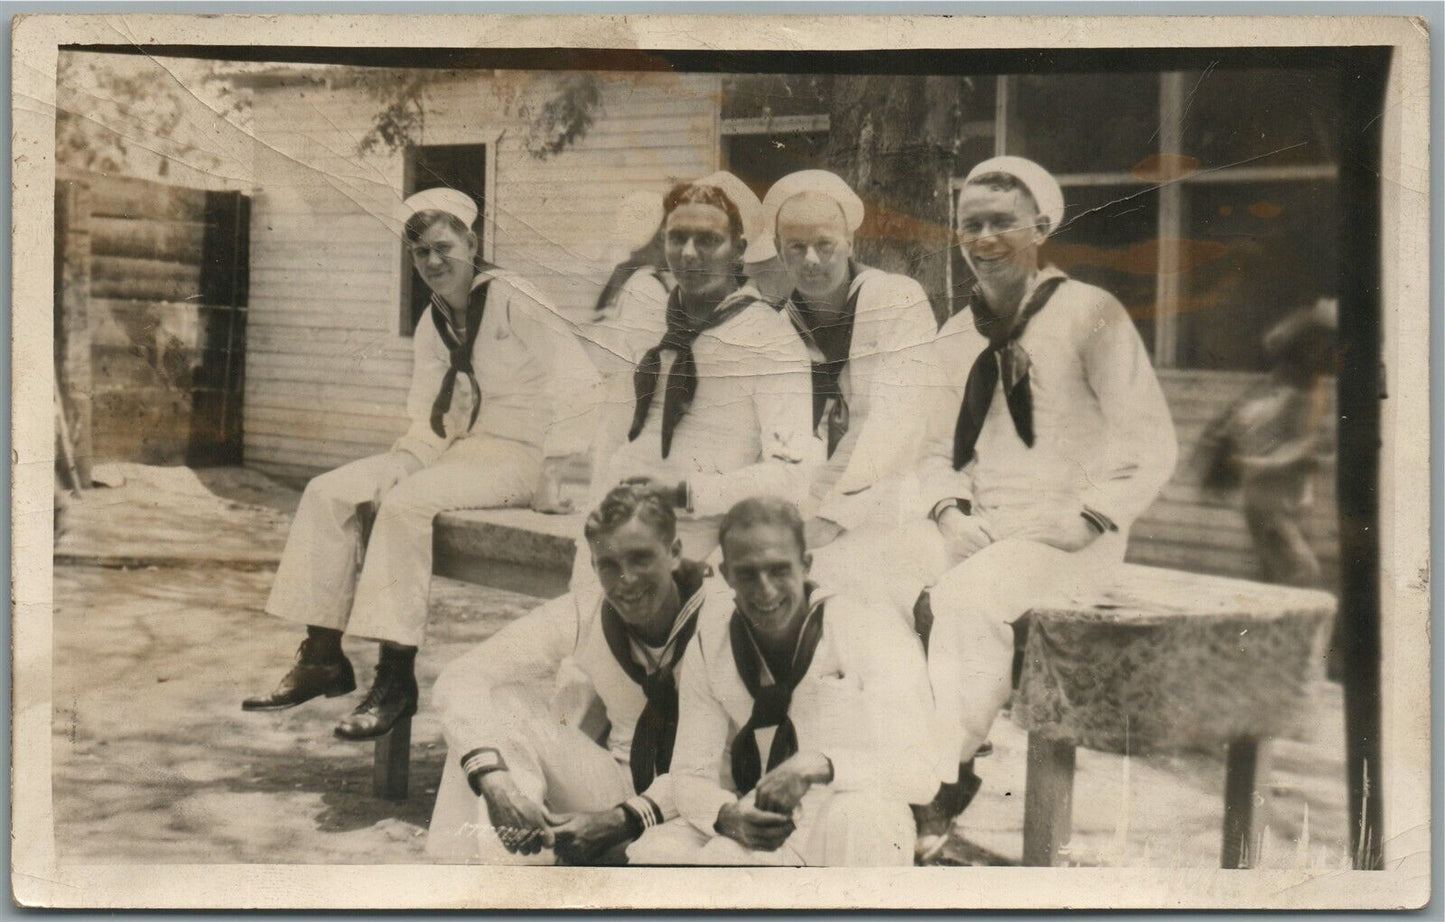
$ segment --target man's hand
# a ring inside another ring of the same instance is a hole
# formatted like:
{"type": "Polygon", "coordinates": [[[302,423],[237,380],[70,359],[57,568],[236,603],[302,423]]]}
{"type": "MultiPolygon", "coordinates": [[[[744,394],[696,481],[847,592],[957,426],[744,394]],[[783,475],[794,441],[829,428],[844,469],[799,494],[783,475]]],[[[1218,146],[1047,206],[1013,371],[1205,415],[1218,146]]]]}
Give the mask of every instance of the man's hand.
{"type": "Polygon", "coordinates": [[[490,821],[503,845],[511,853],[529,855],[554,845],[554,836],[542,807],[523,794],[517,787],[509,772],[502,770],[491,772],[483,776],[480,785],[490,821]]]}
{"type": "Polygon", "coordinates": [[[1068,511],[1061,511],[1027,526],[1013,536],[1019,538],[1036,541],[1069,552],[1078,551],[1092,543],[1101,533],[1076,509],[1068,511]]]}
{"type": "Polygon", "coordinates": [[[407,451],[392,451],[389,456],[389,466],[378,479],[373,501],[375,509],[379,510],[384,497],[400,482],[423,468],[422,461],[407,451]]]}
{"type": "Polygon", "coordinates": [[[945,541],[945,545],[952,560],[961,562],[994,542],[995,538],[987,521],[980,514],[966,515],[955,506],[944,510],[937,520],[937,526],[945,541]]]}
{"type": "Polygon", "coordinates": [[[554,838],[554,850],[561,863],[571,865],[595,865],[611,849],[631,839],[624,810],[619,806],[608,810],[591,813],[573,813],[547,816],[554,838]]]}
{"type": "Polygon", "coordinates": [[[572,500],[561,495],[561,473],[559,460],[550,458],[545,461],[530,503],[532,510],[547,514],[569,514],[575,510],[572,500]]]}
{"type": "Polygon", "coordinates": [[[665,482],[649,476],[641,475],[624,478],[623,483],[648,489],[664,497],[669,503],[678,508],[685,508],[687,504],[687,486],[685,481],[673,483],[665,482]]]}
{"type": "Polygon", "coordinates": [[[832,780],[833,774],[832,764],[823,754],[814,752],[799,752],[765,774],[756,785],[753,792],[757,809],[779,814],[786,817],[791,815],[813,784],[826,784],[832,780]]]}
{"type": "Polygon", "coordinates": [[[748,797],[740,801],[724,805],[719,812],[715,827],[719,833],[752,850],[765,851],[774,851],[781,847],[796,828],[789,816],[758,809],[748,797]]]}

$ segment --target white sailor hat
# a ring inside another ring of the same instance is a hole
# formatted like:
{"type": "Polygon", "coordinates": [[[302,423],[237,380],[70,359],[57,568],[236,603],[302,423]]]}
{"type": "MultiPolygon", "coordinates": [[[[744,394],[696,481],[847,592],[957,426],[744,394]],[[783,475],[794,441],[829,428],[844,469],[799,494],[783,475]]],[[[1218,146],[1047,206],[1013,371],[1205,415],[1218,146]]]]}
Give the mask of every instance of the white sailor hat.
{"type": "Polygon", "coordinates": [[[478,216],[479,210],[475,201],[467,194],[450,188],[438,187],[419,192],[407,198],[403,203],[409,217],[421,211],[440,211],[454,216],[470,229],[478,216]]]}
{"type": "Polygon", "coordinates": [[[980,176],[991,173],[1002,173],[1014,177],[1028,189],[1038,208],[1039,214],[1050,222],[1045,236],[1055,233],[1062,224],[1064,212],[1064,198],[1059,184],[1047,170],[1033,161],[1018,156],[999,156],[980,162],[967,174],[966,183],[980,176]]]}
{"type": "Polygon", "coordinates": [[[783,177],[771,186],[763,200],[763,211],[767,244],[766,253],[759,256],[759,261],[776,255],[773,238],[775,233],[777,215],[784,203],[799,194],[812,191],[825,196],[838,203],[850,232],[855,232],[862,223],[865,215],[865,204],[852,188],[840,177],[829,171],[812,169],[794,172],[783,177]]]}
{"type": "Polygon", "coordinates": [[[743,258],[745,262],[758,262],[771,257],[773,248],[770,239],[766,242],[766,255],[759,255],[761,242],[767,239],[768,235],[765,228],[762,204],[756,195],[741,179],[728,171],[718,171],[689,183],[695,186],[711,186],[723,192],[738,210],[748,246],[743,258]]]}
{"type": "Polygon", "coordinates": [[[775,229],[777,216],[783,204],[797,195],[808,192],[817,193],[835,201],[840,207],[849,231],[855,232],[864,221],[865,209],[863,201],[841,177],[829,171],[811,169],[792,173],[778,180],[768,191],[763,201],[764,216],[770,231],[775,229]]]}
{"type": "Polygon", "coordinates": [[[619,204],[614,222],[613,237],[616,246],[630,253],[647,245],[652,239],[663,217],[663,194],[656,191],[633,190],[627,193],[619,204]]]}

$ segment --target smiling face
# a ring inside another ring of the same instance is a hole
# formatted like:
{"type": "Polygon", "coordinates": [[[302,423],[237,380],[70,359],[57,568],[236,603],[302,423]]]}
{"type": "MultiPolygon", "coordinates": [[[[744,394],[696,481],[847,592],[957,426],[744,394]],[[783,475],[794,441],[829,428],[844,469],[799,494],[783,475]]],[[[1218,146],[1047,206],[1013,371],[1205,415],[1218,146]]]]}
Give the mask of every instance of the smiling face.
{"type": "Polygon", "coordinates": [[[852,244],[842,209],[833,199],[818,193],[808,192],[790,198],[781,206],[777,218],[777,249],[796,290],[808,298],[821,299],[839,291],[848,281],[848,263],[852,256],[852,244]]]}
{"type": "Polygon", "coordinates": [[[667,217],[664,244],[667,263],[683,293],[695,297],[721,294],[731,289],[742,249],[740,240],[732,237],[728,216],[723,210],[712,205],[690,202],[678,205],[667,217]]]}
{"type": "Polygon", "coordinates": [[[467,290],[474,276],[474,265],[477,252],[477,239],[471,232],[460,234],[449,221],[439,220],[422,232],[409,247],[414,268],[433,292],[445,295],[467,290]]]}
{"type": "Polygon", "coordinates": [[[760,635],[775,637],[785,636],[806,614],[806,581],[812,558],[800,545],[795,535],[786,524],[775,522],[758,522],[739,526],[728,530],[723,543],[723,562],[720,569],[729,586],[733,589],[738,609],[760,635]]]}
{"type": "Polygon", "coordinates": [[[973,272],[985,286],[1008,287],[1022,284],[1039,266],[1039,249],[1047,235],[1046,221],[1042,219],[1032,198],[1021,188],[1002,190],[983,184],[965,185],[959,198],[957,224],[960,249],[973,272]]]}
{"type": "Polygon", "coordinates": [[[681,542],[675,539],[668,543],[652,525],[635,516],[611,531],[600,534],[589,540],[592,562],[605,597],[629,626],[640,629],[656,624],[666,613],[662,610],[676,601],[673,575],[681,561],[681,542]]]}

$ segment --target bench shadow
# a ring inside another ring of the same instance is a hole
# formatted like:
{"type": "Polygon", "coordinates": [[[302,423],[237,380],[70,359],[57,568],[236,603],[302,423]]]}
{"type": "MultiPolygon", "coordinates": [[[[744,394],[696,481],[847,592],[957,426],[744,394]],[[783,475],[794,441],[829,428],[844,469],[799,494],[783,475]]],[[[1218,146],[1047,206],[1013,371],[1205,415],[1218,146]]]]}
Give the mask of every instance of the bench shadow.
{"type": "Polygon", "coordinates": [[[255,753],[258,770],[247,777],[232,777],[222,783],[230,793],[253,794],[309,793],[321,795],[322,808],[314,817],[317,832],[342,833],[368,828],[388,819],[397,820],[424,830],[428,827],[444,763],[445,751],[430,753],[417,746],[413,751],[407,799],[398,801],[383,800],[373,794],[372,744],[360,744],[355,747],[356,755],[343,761],[313,757],[299,757],[272,760],[255,753]]]}

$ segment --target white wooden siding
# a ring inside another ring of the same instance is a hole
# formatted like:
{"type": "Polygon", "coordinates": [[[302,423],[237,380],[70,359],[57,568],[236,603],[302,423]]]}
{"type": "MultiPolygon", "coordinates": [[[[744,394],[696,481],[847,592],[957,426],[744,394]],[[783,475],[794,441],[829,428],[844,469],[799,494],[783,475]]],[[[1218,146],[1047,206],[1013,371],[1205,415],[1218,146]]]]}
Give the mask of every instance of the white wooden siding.
{"type": "MultiPolygon", "coordinates": [[[[251,278],[245,406],[246,463],[288,476],[309,475],[384,449],[405,429],[404,402],[410,371],[410,340],[398,334],[402,261],[399,240],[403,161],[397,156],[357,157],[355,147],[368,128],[377,104],[356,89],[306,86],[259,89],[254,104],[254,169],[260,185],[252,211],[251,278]]],[[[719,79],[711,76],[603,74],[603,111],[583,141],[560,155],[537,161],[524,148],[525,126],[505,109],[504,100],[548,91],[549,74],[499,73],[464,77],[432,90],[422,144],[494,144],[493,259],[534,281],[568,318],[581,322],[587,315],[612,265],[606,258],[617,207],[627,193],[641,189],[662,193],[675,181],[702,175],[717,168],[719,79]]]]}

